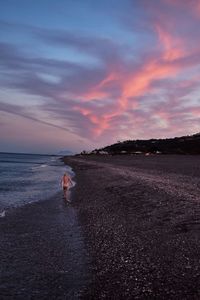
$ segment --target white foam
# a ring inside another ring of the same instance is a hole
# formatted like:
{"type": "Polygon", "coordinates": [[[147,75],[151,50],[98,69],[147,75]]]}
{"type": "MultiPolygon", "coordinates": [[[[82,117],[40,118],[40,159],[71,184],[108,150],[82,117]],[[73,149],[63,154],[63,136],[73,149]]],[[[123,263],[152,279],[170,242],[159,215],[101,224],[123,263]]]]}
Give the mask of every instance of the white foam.
{"type": "Polygon", "coordinates": [[[41,168],[44,168],[48,166],[47,164],[42,164],[38,166],[35,166],[31,167],[31,170],[37,170],[41,168]]]}
{"type": "Polygon", "coordinates": [[[6,211],[5,210],[1,212],[0,213],[0,218],[2,218],[6,216],[6,211]]]}
{"type": "Polygon", "coordinates": [[[43,168],[46,167],[48,166],[46,164],[43,164],[39,166],[43,168]]]}

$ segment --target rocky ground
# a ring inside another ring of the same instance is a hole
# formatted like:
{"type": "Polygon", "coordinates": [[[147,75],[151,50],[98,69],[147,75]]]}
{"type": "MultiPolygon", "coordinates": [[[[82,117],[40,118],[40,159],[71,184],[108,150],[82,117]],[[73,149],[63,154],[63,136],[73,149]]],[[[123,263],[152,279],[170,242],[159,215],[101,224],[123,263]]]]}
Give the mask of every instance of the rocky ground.
{"type": "Polygon", "coordinates": [[[85,293],[84,299],[200,299],[200,156],[154,156],[150,157],[130,156],[116,156],[112,157],[94,156],[92,157],[71,157],[65,159],[66,163],[72,167],[76,174],[77,185],[73,192],[73,206],[76,208],[85,238],[86,247],[91,259],[90,270],[92,281],[85,293]]]}

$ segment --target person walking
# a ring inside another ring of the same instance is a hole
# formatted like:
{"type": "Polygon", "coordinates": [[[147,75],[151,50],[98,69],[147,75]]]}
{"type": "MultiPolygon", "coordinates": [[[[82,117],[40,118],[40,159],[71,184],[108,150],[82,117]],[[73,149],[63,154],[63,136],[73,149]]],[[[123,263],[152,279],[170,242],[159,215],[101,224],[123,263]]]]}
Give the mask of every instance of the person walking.
{"type": "Polygon", "coordinates": [[[72,184],[72,181],[69,175],[68,176],[66,172],[65,172],[62,178],[61,183],[63,189],[63,193],[65,194],[63,194],[65,199],[67,199],[67,192],[69,188],[72,184]]]}

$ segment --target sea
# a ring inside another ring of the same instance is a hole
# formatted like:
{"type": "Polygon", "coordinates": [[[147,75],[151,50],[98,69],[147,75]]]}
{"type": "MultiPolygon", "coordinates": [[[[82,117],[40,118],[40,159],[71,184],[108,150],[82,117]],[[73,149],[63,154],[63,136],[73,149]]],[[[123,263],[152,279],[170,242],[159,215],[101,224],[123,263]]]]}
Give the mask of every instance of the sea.
{"type": "Polygon", "coordinates": [[[61,190],[61,179],[65,171],[72,177],[75,175],[70,167],[64,164],[59,156],[32,154],[1,153],[0,154],[0,217],[4,217],[8,211],[20,206],[26,205],[30,203],[50,198],[59,191],[61,190]]]}

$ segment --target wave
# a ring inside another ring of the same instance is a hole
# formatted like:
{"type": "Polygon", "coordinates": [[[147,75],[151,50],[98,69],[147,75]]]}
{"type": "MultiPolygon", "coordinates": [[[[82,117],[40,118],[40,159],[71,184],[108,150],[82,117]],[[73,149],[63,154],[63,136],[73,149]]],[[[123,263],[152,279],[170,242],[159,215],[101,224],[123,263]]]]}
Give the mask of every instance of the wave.
{"type": "Polygon", "coordinates": [[[34,164],[41,165],[41,162],[26,161],[22,161],[8,160],[0,160],[0,163],[16,163],[25,164],[23,163],[28,164],[34,164]]]}
{"type": "Polygon", "coordinates": [[[0,218],[2,218],[6,216],[6,211],[4,209],[1,213],[0,211],[0,218]]]}

